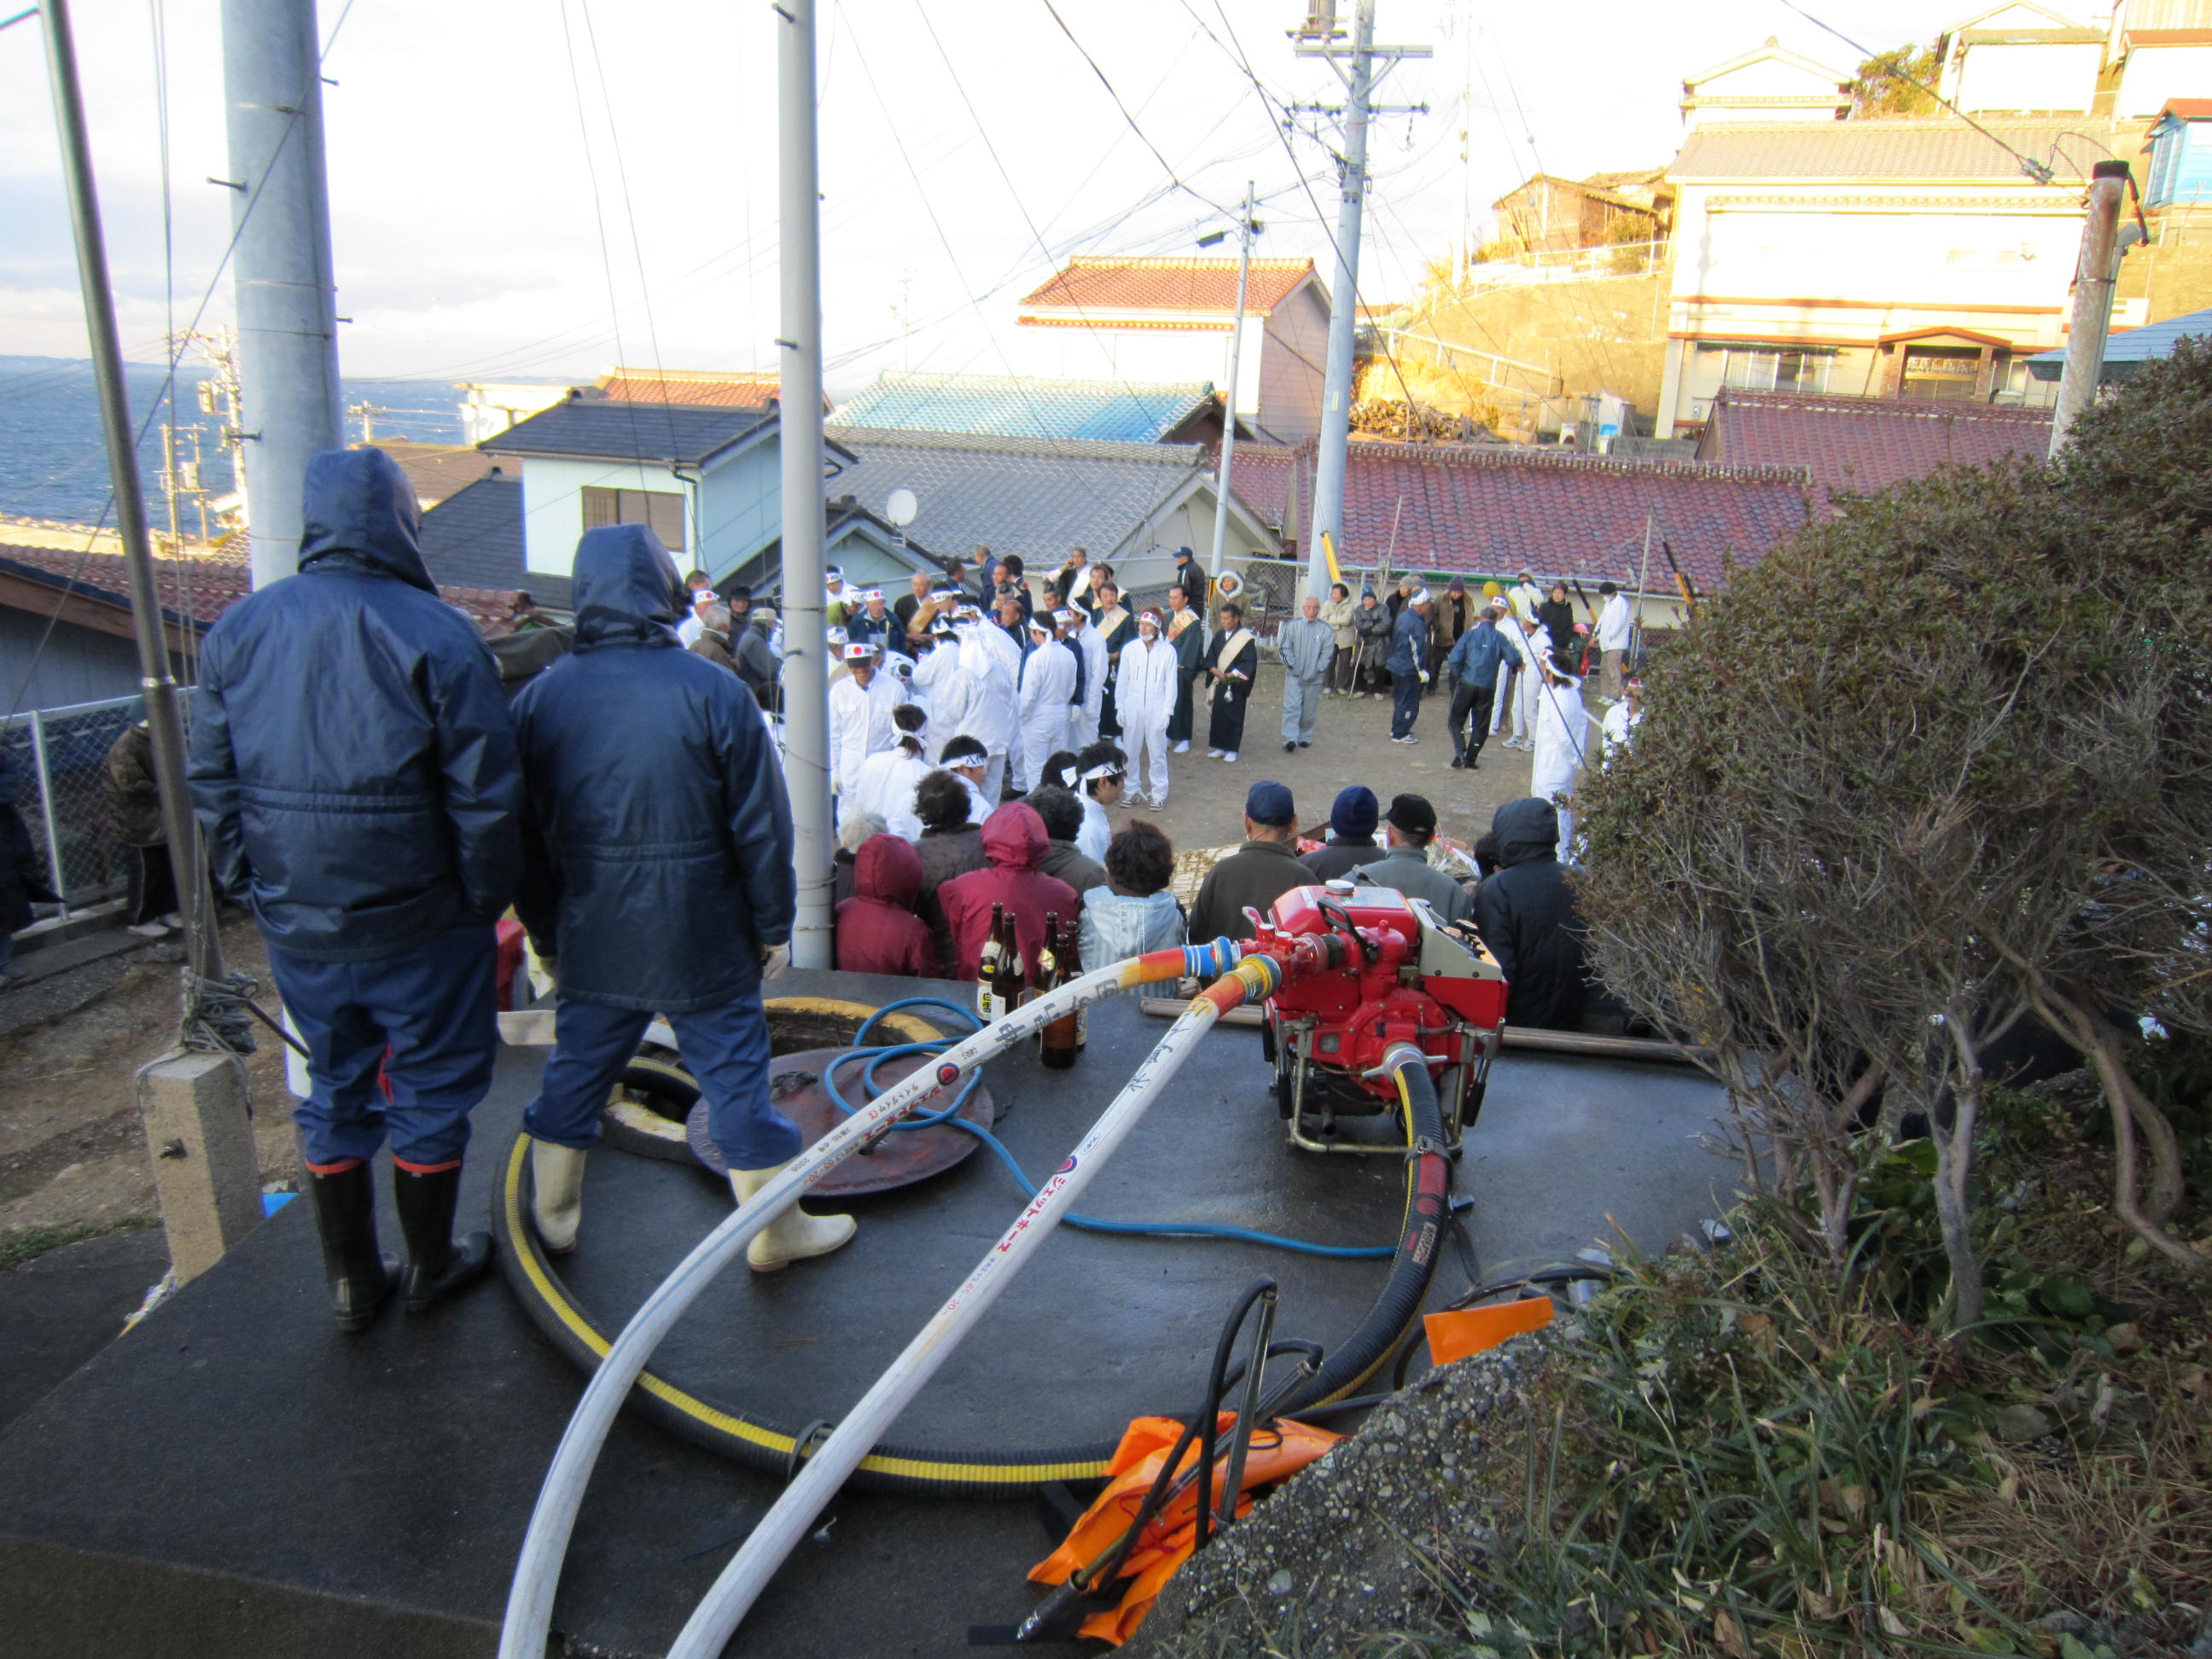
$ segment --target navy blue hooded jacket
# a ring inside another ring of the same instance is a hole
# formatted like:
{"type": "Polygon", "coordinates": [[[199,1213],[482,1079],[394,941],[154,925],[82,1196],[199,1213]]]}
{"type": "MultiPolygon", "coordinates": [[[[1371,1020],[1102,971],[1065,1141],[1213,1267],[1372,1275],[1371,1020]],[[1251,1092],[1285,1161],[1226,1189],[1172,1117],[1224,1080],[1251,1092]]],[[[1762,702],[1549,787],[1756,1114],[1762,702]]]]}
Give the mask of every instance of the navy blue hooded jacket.
{"type": "Polygon", "coordinates": [[[1579,917],[1566,868],[1558,861],[1559,817],[1553,803],[1530,796],[1504,802],[1495,811],[1491,830],[1497,841],[1500,868],[1480,884],[1474,900],[1474,926],[1509,981],[1506,1019],[1510,1025],[1577,1030],[1583,1019],[1587,994],[1584,953],[1587,928],[1579,917]]]}
{"type": "Polygon", "coordinates": [[[790,811],[775,750],[757,704],[738,677],[678,644],[673,628],[682,611],[676,565],[648,529],[624,525],[586,532],[576,549],[573,590],[577,615],[574,651],[529,684],[513,707],[527,786],[520,916],[543,952],[557,955],[562,996],[615,1008],[682,1014],[719,1005],[753,989],[758,981],[757,946],[787,942],[794,920],[796,888],[790,811]]]}
{"type": "Polygon", "coordinates": [[[492,921],[507,907],[519,865],[520,768],[497,670],[472,621],[441,599],[419,553],[417,501],[404,471],[380,450],[325,451],[308,463],[298,574],[254,592],[231,608],[209,633],[201,653],[188,775],[218,890],[250,903],[271,946],[313,961],[379,960],[407,951],[465,921],[492,921]]]}

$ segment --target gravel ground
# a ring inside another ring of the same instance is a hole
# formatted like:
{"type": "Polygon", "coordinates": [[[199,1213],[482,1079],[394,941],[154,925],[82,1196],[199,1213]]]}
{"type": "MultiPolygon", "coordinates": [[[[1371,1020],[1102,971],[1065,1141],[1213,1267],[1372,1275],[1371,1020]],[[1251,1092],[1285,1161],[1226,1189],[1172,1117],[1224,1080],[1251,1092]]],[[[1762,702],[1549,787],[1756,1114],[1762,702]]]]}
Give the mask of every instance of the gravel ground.
{"type": "Polygon", "coordinates": [[[1353,1653],[1365,1638],[1394,1631],[1432,1629],[1450,1606],[1437,1583],[1442,1573],[1462,1575],[1497,1547],[1501,1519],[1474,1476],[1479,1464],[1494,1455],[1520,1455],[1524,1389],[1572,1328],[1559,1326],[1429,1373],[1370,1416],[1359,1431],[1293,1479],[1177,1573],[1127,1652],[1133,1659],[1216,1659],[1216,1656],[1268,1654],[1298,1659],[1353,1653]]]}

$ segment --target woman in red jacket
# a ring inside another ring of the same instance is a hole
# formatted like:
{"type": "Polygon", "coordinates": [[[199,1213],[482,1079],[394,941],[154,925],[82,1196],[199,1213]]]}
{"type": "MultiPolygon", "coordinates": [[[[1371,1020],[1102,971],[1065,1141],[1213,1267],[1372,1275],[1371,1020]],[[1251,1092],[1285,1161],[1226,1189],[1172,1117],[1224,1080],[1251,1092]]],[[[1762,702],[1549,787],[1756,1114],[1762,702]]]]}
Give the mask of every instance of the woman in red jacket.
{"type": "Polygon", "coordinates": [[[922,883],[921,862],[911,844],[900,836],[884,832],[872,836],[862,845],[856,854],[854,896],[838,904],[836,910],[836,961],[841,971],[934,978],[940,972],[938,952],[928,928],[914,909],[922,883]]]}
{"type": "Polygon", "coordinates": [[[1076,922],[1081,907],[1078,894],[1066,883],[1041,872],[1036,866],[1050,845],[1043,821],[1028,803],[1015,800],[996,809],[985,823],[981,838],[991,867],[957,877],[938,889],[952,940],[953,957],[947,967],[950,978],[976,980],[980,956],[991,925],[994,904],[1003,904],[1016,920],[1016,935],[1026,975],[1032,974],[1042,945],[1046,915],[1056,914],[1065,924],[1076,922]]]}

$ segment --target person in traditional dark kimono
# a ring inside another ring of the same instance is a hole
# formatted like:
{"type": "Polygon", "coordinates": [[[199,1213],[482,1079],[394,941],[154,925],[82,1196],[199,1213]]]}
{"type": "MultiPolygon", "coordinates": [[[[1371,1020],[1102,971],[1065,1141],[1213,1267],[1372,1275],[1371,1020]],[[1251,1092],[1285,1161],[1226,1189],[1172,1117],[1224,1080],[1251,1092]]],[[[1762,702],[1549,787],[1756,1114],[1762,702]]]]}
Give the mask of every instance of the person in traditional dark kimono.
{"type": "Polygon", "coordinates": [[[1210,686],[1209,755],[1235,764],[1242,740],[1245,715],[1259,661],[1258,641],[1243,624],[1241,606],[1224,605],[1218,613],[1219,629],[1209,639],[1205,672],[1210,686]]]}
{"type": "Polygon", "coordinates": [[[1178,693],[1167,730],[1174,753],[1188,752],[1194,726],[1195,685],[1202,678],[1206,633],[1201,615],[1192,606],[1188,590],[1178,586],[1170,588],[1170,611],[1164,631],[1177,656],[1178,693]]]}
{"type": "Polygon", "coordinates": [[[1120,736],[1123,732],[1115,700],[1114,678],[1122,649],[1136,641],[1135,619],[1121,604],[1118,586],[1109,576],[1097,583],[1098,606],[1090,626],[1101,635],[1105,647],[1107,665],[1099,728],[1101,738],[1120,736]]]}

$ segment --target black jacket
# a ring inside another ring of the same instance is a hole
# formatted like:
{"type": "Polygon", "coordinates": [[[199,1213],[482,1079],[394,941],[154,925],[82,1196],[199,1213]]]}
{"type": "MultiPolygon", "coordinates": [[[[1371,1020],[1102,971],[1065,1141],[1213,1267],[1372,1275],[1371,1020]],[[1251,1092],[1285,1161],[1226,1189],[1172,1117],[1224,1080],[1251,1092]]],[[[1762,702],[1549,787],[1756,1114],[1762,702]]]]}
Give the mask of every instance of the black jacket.
{"type": "Polygon", "coordinates": [[[668,1013],[691,1012],[750,992],[758,982],[757,946],[787,941],[796,913],[793,829],[781,774],[763,715],[738,678],[678,645],[673,627],[681,612],[677,566],[647,528],[620,525],[586,532],[577,546],[573,581],[578,626],[574,652],[531,683],[513,705],[526,783],[525,876],[516,902],[541,951],[559,957],[561,995],[585,1003],[668,1013]]]}
{"type": "Polygon", "coordinates": [[[33,918],[33,903],[58,902],[59,896],[47,884],[44,863],[15,802],[26,774],[4,746],[0,746],[0,933],[12,934],[28,926],[33,918]]]}
{"type": "Polygon", "coordinates": [[[1565,868],[1557,861],[1558,815],[1552,802],[1524,797],[1502,805],[1493,817],[1492,831],[1498,839],[1500,869],[1482,883],[1474,899],[1474,924],[1510,983],[1507,1020],[1513,1025],[1576,1030],[1581,1024],[1585,1000],[1584,948],[1586,929],[1576,914],[1574,897],[1565,868]]]}
{"type": "Polygon", "coordinates": [[[310,961],[377,960],[403,952],[465,921],[494,921],[509,903],[519,865],[520,771],[498,672],[473,623],[441,599],[419,554],[417,499],[404,473],[380,450],[355,449],[318,453],[307,468],[298,572],[234,605],[208,634],[201,653],[188,774],[217,890],[250,903],[270,945],[310,961]]]}

